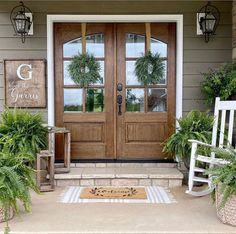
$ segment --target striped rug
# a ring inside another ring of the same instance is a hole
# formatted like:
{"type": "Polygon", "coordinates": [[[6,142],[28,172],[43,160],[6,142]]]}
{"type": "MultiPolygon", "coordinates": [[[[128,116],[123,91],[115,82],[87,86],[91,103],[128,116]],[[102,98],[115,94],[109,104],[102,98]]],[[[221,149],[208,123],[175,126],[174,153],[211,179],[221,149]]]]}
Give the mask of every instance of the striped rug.
{"type": "Polygon", "coordinates": [[[116,203],[166,203],[176,203],[176,201],[170,191],[162,187],[158,186],[148,186],[144,187],[146,191],[147,195],[147,199],[82,199],[80,198],[80,194],[82,190],[84,187],[74,186],[70,186],[65,189],[65,190],[61,195],[61,197],[59,202],[64,203],[116,203]]]}

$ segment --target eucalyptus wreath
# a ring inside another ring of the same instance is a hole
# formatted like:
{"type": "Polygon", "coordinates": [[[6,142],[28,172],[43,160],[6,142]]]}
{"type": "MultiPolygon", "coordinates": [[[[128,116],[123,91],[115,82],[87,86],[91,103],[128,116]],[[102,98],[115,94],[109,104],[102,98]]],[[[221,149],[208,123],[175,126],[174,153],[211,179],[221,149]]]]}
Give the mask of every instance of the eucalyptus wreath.
{"type": "Polygon", "coordinates": [[[155,84],[159,82],[164,76],[165,66],[164,62],[159,53],[153,54],[149,51],[146,55],[144,55],[136,60],[135,67],[135,75],[136,75],[139,82],[145,85],[151,84],[155,84]]]}
{"type": "Polygon", "coordinates": [[[73,57],[71,62],[68,67],[69,74],[71,78],[74,82],[82,87],[87,87],[91,84],[95,83],[101,79],[99,72],[101,68],[99,63],[94,57],[94,56],[87,53],[83,54],[80,54],[73,57]]]}

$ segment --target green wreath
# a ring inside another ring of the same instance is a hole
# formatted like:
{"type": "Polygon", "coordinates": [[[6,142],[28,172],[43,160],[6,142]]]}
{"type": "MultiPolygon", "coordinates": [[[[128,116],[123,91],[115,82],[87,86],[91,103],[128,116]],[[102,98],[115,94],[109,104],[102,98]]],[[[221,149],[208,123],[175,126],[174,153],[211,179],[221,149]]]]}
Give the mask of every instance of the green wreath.
{"type": "Polygon", "coordinates": [[[74,82],[82,87],[87,87],[91,84],[93,84],[102,79],[99,73],[101,69],[99,62],[95,59],[93,55],[90,55],[87,53],[83,54],[81,54],[74,56],[71,62],[68,67],[69,74],[71,78],[74,82]]]}
{"type": "Polygon", "coordinates": [[[158,83],[164,76],[165,69],[165,65],[163,60],[158,53],[154,54],[153,55],[150,51],[145,55],[144,55],[136,60],[135,67],[135,76],[136,74],[138,80],[140,83],[145,85],[154,84],[158,83]]]}

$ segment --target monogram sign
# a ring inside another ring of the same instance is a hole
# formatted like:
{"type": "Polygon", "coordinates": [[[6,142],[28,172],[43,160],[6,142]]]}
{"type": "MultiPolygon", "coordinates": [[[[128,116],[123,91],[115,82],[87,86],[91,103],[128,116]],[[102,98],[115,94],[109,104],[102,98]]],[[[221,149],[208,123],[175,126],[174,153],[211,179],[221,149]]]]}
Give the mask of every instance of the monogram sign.
{"type": "Polygon", "coordinates": [[[46,107],[46,99],[45,76],[45,60],[4,60],[5,80],[5,85],[6,105],[9,107],[37,108],[41,108],[46,107]]]}

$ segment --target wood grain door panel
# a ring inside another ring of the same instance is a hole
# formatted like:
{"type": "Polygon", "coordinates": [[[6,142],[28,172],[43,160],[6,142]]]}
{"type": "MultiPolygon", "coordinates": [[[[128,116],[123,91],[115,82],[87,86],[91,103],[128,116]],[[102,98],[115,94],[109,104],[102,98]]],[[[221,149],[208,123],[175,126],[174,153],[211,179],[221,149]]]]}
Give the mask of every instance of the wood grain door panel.
{"type": "Polygon", "coordinates": [[[144,123],[146,122],[138,123],[134,123],[130,122],[132,123],[126,123],[126,138],[125,142],[128,143],[137,143],[144,142],[142,143],[149,142],[160,143],[164,141],[165,139],[165,133],[167,128],[167,124],[162,122],[156,123],[144,123]]]}

